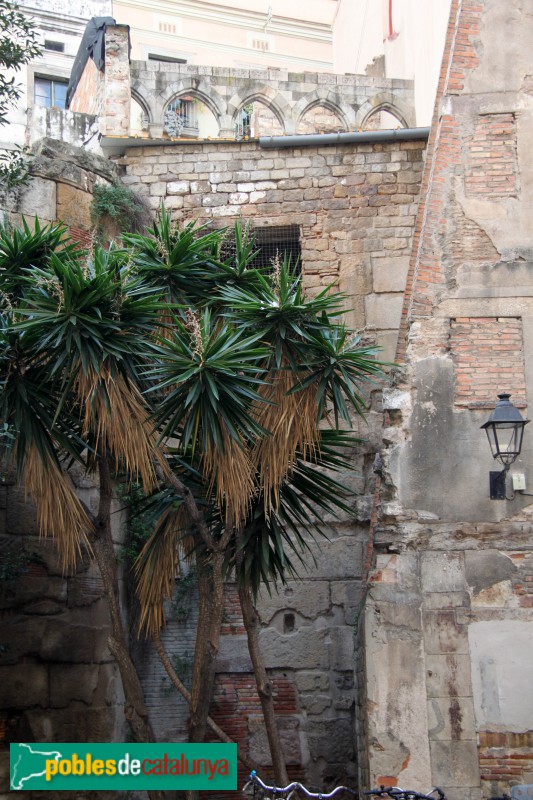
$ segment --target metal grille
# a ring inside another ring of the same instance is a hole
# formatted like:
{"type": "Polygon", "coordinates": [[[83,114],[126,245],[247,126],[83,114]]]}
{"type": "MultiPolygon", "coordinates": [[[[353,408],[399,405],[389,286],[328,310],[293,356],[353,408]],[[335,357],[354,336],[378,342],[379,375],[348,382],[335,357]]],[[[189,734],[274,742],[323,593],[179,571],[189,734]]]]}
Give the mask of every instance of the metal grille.
{"type": "Polygon", "coordinates": [[[165,111],[164,120],[165,131],[171,136],[175,137],[186,136],[198,136],[197,104],[195,103],[193,98],[181,98],[175,100],[168,105],[165,111]]]}
{"type": "MultiPolygon", "coordinates": [[[[250,266],[254,268],[271,268],[277,256],[281,262],[285,257],[290,258],[291,265],[297,272],[301,271],[300,259],[301,255],[300,232],[299,226],[295,225],[287,226],[272,226],[258,227],[252,229],[258,254],[253,261],[250,266]]],[[[233,236],[230,232],[222,247],[222,258],[226,259],[233,254],[235,249],[233,236]]]]}

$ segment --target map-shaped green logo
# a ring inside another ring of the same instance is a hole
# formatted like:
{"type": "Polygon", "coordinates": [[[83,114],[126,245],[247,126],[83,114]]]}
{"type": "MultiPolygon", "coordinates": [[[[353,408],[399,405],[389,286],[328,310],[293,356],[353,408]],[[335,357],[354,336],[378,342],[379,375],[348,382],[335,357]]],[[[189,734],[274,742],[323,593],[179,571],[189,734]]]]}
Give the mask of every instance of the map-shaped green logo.
{"type": "Polygon", "coordinates": [[[11,745],[10,752],[10,790],[29,790],[33,788],[32,782],[40,784],[46,773],[46,763],[51,760],[57,761],[63,756],[60,752],[49,749],[44,745],[19,743],[11,745]]]}
{"type": "Polygon", "coordinates": [[[224,791],[237,789],[237,745],[222,743],[191,744],[183,743],[55,743],[13,743],[10,747],[10,787],[12,791],[108,790],[113,791],[136,790],[185,790],[190,789],[224,791]]]}

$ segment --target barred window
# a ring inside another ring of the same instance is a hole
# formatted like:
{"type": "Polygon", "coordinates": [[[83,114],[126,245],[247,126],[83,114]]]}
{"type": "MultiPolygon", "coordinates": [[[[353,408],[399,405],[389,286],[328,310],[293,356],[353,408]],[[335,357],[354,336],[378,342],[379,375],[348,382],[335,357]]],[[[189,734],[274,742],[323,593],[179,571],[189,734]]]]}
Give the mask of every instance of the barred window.
{"type": "Polygon", "coordinates": [[[171,136],[178,137],[183,135],[190,136],[198,136],[198,123],[197,104],[194,98],[190,97],[182,97],[171,102],[166,108],[164,117],[165,131],[171,136]]]}
{"type": "MultiPolygon", "coordinates": [[[[301,247],[299,226],[295,225],[287,226],[271,226],[257,227],[252,229],[256,247],[259,252],[250,266],[256,268],[271,268],[274,260],[278,257],[282,262],[285,257],[290,258],[291,265],[300,272],[301,247]]],[[[234,241],[231,233],[224,243],[222,250],[222,258],[228,258],[234,249],[234,241]]]]}

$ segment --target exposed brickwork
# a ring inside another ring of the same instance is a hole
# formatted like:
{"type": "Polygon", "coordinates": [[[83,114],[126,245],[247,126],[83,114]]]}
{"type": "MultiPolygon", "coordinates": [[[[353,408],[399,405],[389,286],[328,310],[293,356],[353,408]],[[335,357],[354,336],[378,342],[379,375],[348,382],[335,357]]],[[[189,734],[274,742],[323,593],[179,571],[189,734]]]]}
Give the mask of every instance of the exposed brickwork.
{"type": "MultiPolygon", "coordinates": [[[[512,560],[517,570],[513,577],[512,582],[513,591],[518,600],[520,607],[525,608],[533,608],[533,552],[512,552],[507,554],[512,560]]],[[[530,737],[533,737],[533,732],[529,732],[530,737]]],[[[533,739],[531,745],[533,747],[533,739]]]]}
{"type": "Polygon", "coordinates": [[[493,407],[498,393],[508,391],[512,396],[513,404],[525,405],[526,397],[522,329],[522,321],[518,318],[479,318],[459,318],[451,320],[449,346],[454,359],[455,369],[455,404],[460,406],[481,407],[493,407]]]}
{"type": "Polygon", "coordinates": [[[441,230],[441,236],[445,237],[447,245],[448,264],[451,268],[468,269],[473,265],[495,264],[500,260],[500,256],[491,239],[483,229],[476,222],[465,215],[459,203],[454,203],[450,208],[446,219],[442,221],[441,230]]]}
{"type": "MultiPolygon", "coordinates": [[[[239,749],[249,754],[250,738],[262,723],[261,708],[254,675],[248,673],[236,674],[218,674],[216,683],[211,711],[212,718],[224,729],[226,733],[238,743],[239,749]]],[[[272,677],[272,684],[275,710],[278,718],[294,716],[298,713],[297,695],[295,687],[290,679],[282,676],[272,677]]],[[[304,771],[300,764],[301,759],[296,763],[289,758],[287,768],[291,780],[304,780],[304,771]]],[[[239,761],[238,768],[238,791],[233,794],[235,798],[243,797],[241,791],[248,777],[248,771],[239,761]]],[[[263,752],[261,776],[263,780],[272,779],[271,768],[264,764],[264,754],[263,752]]],[[[298,738],[298,731],[296,726],[293,738],[298,738]]],[[[224,793],[224,797],[233,799],[228,793],[224,793]]],[[[251,754],[257,759],[257,752],[251,754]]],[[[280,726],[283,731],[283,721],[280,726]]],[[[217,741],[212,736],[211,741],[217,741]]]]}
{"type": "Polygon", "coordinates": [[[246,633],[242,619],[242,615],[238,593],[236,586],[232,584],[227,584],[225,588],[224,611],[224,616],[221,631],[221,635],[241,635],[246,633]]]}
{"type": "MultiPolygon", "coordinates": [[[[530,217],[521,222],[523,200],[517,195],[529,193],[529,115],[526,122],[522,110],[528,102],[528,49],[520,43],[531,39],[531,18],[520,5],[489,0],[453,0],[422,185],[396,360],[405,362],[386,404],[384,474],[375,547],[375,566],[365,614],[366,707],[368,751],[360,772],[373,784],[393,775],[396,784],[440,785],[451,800],[509,794],[513,784],[530,783],[533,771],[532,706],[527,675],[532,657],[533,576],[531,554],[531,498],[510,492],[504,501],[491,501],[480,456],[484,446],[479,428],[494,407],[497,393],[509,390],[513,401],[522,407],[532,392],[526,374],[531,348],[530,217]],[[508,73],[502,65],[512,63],[517,69],[508,73]],[[505,29],[512,16],[512,31],[505,29]]],[[[516,470],[524,471],[530,488],[528,445],[516,470]]]]}
{"type": "Polygon", "coordinates": [[[405,359],[407,343],[408,324],[411,318],[429,316],[434,303],[438,298],[446,282],[444,269],[440,256],[440,242],[445,231],[446,223],[443,212],[449,201],[449,191],[445,177],[455,172],[456,165],[461,163],[462,146],[460,124],[455,116],[442,113],[446,96],[463,93],[466,74],[478,65],[475,42],[479,35],[480,18],[484,6],[474,0],[452,0],[450,15],[437,91],[435,108],[428,145],[426,163],[421,186],[421,200],[418,210],[409,272],[407,280],[396,358],[400,362],[405,359]]]}
{"type": "Polygon", "coordinates": [[[465,173],[465,189],[467,194],[477,196],[488,196],[492,198],[517,195],[518,189],[518,181],[516,139],[516,119],[514,114],[491,114],[480,117],[476,124],[474,132],[467,142],[467,165],[465,173]]]}
{"type": "Polygon", "coordinates": [[[70,226],[69,229],[70,234],[73,240],[78,243],[84,248],[88,248],[90,246],[93,239],[93,236],[91,231],[81,229],[81,228],[70,226]]]}
{"type": "Polygon", "coordinates": [[[530,783],[530,777],[533,772],[533,735],[532,731],[519,733],[509,732],[480,731],[479,736],[479,755],[483,796],[488,797],[508,792],[509,785],[525,783],[530,783]]]}
{"type": "MultiPolygon", "coordinates": [[[[479,38],[481,16],[483,11],[483,4],[476,0],[463,0],[459,3],[454,0],[452,4],[450,20],[450,26],[455,26],[456,19],[457,25],[453,32],[453,39],[448,38],[445,47],[441,72],[441,76],[445,76],[450,63],[449,77],[446,89],[451,94],[461,94],[465,87],[465,80],[469,72],[476,68],[479,62],[476,47],[476,42],[479,38]],[[457,9],[460,4],[460,16],[457,18],[457,9]]],[[[439,85],[436,98],[442,97],[444,93],[439,85]]]]}

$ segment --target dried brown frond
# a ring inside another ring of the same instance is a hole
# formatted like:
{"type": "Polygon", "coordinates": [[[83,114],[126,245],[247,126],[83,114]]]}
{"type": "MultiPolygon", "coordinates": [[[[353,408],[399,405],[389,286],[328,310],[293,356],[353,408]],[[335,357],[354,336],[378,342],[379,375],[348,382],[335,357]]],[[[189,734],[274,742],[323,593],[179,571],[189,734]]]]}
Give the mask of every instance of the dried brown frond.
{"type": "Polygon", "coordinates": [[[189,524],[189,518],[183,505],[177,510],[170,508],[160,520],[150,539],[146,542],[135,563],[136,591],[140,606],[139,631],[144,632],[149,636],[156,635],[165,624],[164,601],[172,598],[176,574],[179,572],[180,562],[179,556],[180,548],[184,543],[180,540],[180,536],[189,524]]]}
{"type": "Polygon", "coordinates": [[[62,569],[66,572],[70,568],[74,567],[83,545],[91,549],[86,535],[93,526],[73,488],[69,476],[53,461],[43,462],[35,446],[31,446],[26,450],[24,472],[24,482],[25,492],[30,495],[36,505],[39,528],[41,536],[51,536],[56,543],[60,556],[62,569]]]}
{"type": "Polygon", "coordinates": [[[294,375],[289,369],[281,369],[270,372],[266,383],[259,391],[269,402],[257,407],[257,421],[271,434],[259,439],[252,453],[252,461],[260,476],[260,486],[263,491],[267,513],[279,506],[279,490],[283,480],[291,473],[298,451],[304,457],[313,452],[317,446],[319,436],[316,415],[316,386],[312,384],[303,390],[292,394],[287,394],[297,382],[294,375]]]}
{"type": "Polygon", "coordinates": [[[242,443],[238,442],[224,429],[222,446],[212,448],[204,454],[203,461],[206,473],[209,480],[209,493],[215,488],[217,502],[220,507],[225,509],[225,523],[227,527],[237,526],[246,517],[255,490],[254,477],[254,468],[249,455],[242,443]]]}
{"type": "Polygon", "coordinates": [[[93,371],[86,374],[81,369],[77,384],[77,390],[80,406],[84,411],[83,432],[85,436],[90,431],[95,439],[95,449],[109,450],[117,470],[121,467],[132,480],[140,480],[146,492],[151,491],[158,484],[154,463],[156,457],[163,469],[168,469],[164,458],[157,445],[157,435],[151,424],[148,412],[138,388],[132,383],[128,384],[122,375],[112,375],[109,368],[104,367],[99,374],[93,371]]]}

